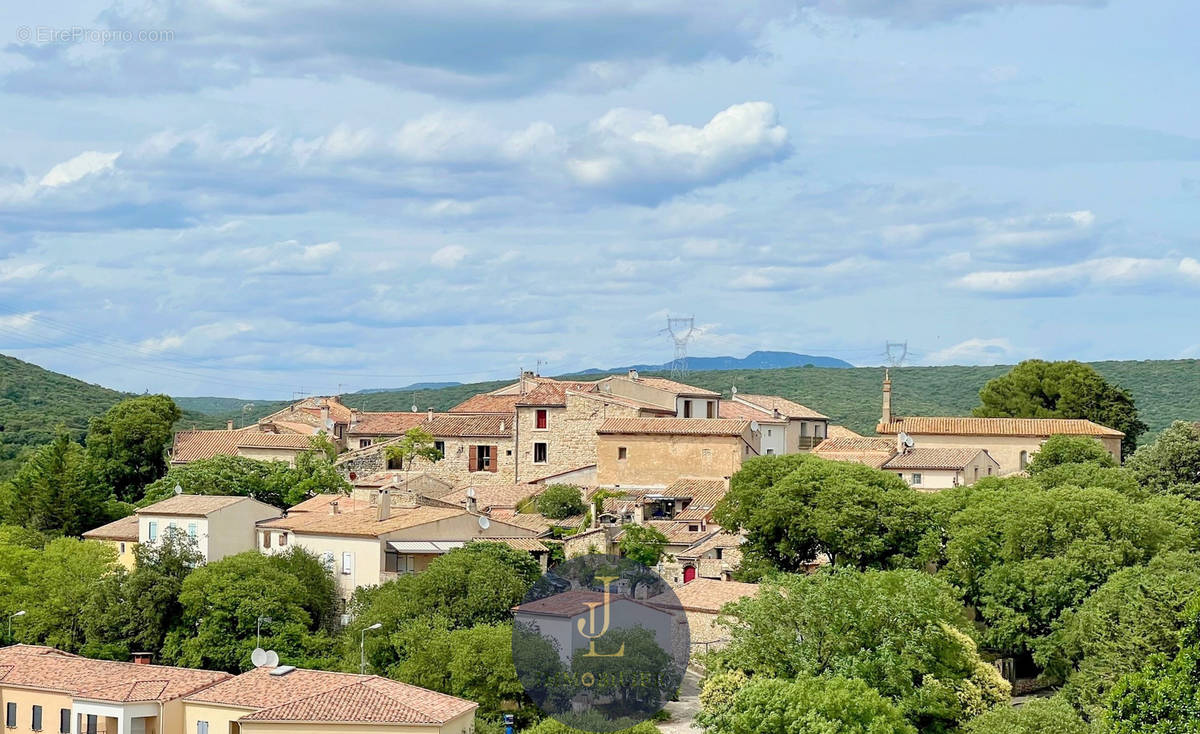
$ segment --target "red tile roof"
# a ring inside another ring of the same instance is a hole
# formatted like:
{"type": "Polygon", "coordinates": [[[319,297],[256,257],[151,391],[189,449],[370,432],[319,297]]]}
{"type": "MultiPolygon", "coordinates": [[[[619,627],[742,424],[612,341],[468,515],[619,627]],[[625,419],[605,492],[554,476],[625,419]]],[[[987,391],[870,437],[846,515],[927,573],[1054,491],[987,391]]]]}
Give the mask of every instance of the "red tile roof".
{"type": "Polygon", "coordinates": [[[459,415],[441,414],[423,423],[422,427],[436,437],[483,437],[506,438],[512,436],[512,415],[459,415]]]}
{"type": "Polygon", "coordinates": [[[566,406],[566,394],[568,390],[583,393],[589,393],[597,391],[597,382],[580,382],[546,381],[526,393],[516,404],[522,406],[566,406]]]}
{"type": "Polygon", "coordinates": [[[668,392],[681,396],[720,397],[720,393],[710,390],[689,385],[662,377],[639,377],[634,381],[668,392]]]}
{"type": "Polygon", "coordinates": [[[312,436],[293,433],[275,433],[254,431],[243,434],[237,441],[237,448],[279,448],[286,449],[307,450],[311,448],[312,436]]]}
{"type": "Polygon", "coordinates": [[[481,393],[473,396],[456,405],[449,409],[449,413],[470,414],[502,414],[509,415],[514,413],[516,406],[524,396],[519,394],[503,395],[494,395],[490,393],[481,393]]]}
{"type": "Polygon", "coordinates": [[[725,604],[756,595],[759,589],[759,584],[698,578],[681,586],[647,600],[649,604],[665,609],[678,609],[714,613],[718,613],[725,604]]]}
{"type": "Polygon", "coordinates": [[[687,418],[613,418],[605,420],[597,430],[597,434],[665,435],[720,436],[742,436],[749,428],[749,421],[735,420],[687,418]]]}
{"type": "Polygon", "coordinates": [[[787,417],[774,418],[772,411],[730,400],[721,400],[719,408],[719,417],[723,419],[752,420],[763,422],[786,423],[787,417]]]}
{"type": "Polygon", "coordinates": [[[953,448],[931,447],[927,448],[915,447],[906,452],[897,454],[880,467],[885,469],[936,470],[962,470],[982,453],[990,463],[997,464],[985,451],[977,448],[953,448]]]}
{"type": "Polygon", "coordinates": [[[255,502],[252,498],[241,496],[225,496],[186,494],[180,494],[137,510],[137,514],[156,515],[188,516],[203,517],[217,511],[241,502],[255,502]]]}
{"type": "Polygon", "coordinates": [[[421,424],[429,415],[425,412],[377,412],[369,413],[365,412],[359,414],[358,422],[352,423],[348,431],[348,435],[366,435],[375,436],[402,435],[412,428],[421,424]]]}
{"type": "Polygon", "coordinates": [[[889,423],[880,423],[876,429],[879,434],[896,434],[902,431],[914,435],[1018,436],[1029,437],[1046,437],[1059,434],[1096,436],[1118,438],[1125,435],[1121,432],[1087,420],[1077,419],[980,418],[976,417],[906,417],[897,419],[889,423]]]}
{"type": "Polygon", "coordinates": [[[812,454],[828,460],[859,463],[878,468],[888,461],[896,452],[894,440],[886,438],[861,437],[826,438],[812,450],[812,454]]]}
{"type": "Polygon", "coordinates": [[[771,412],[778,410],[785,417],[795,419],[806,419],[827,420],[828,417],[808,407],[779,396],[763,395],[743,393],[737,393],[734,399],[747,402],[771,412]]]}
{"type": "Polygon", "coordinates": [[[0,685],[21,686],[65,693],[82,699],[122,702],[172,701],[231,678],[227,673],[152,665],[94,660],[60,652],[51,648],[15,645],[0,649],[0,685]]]}
{"type": "Polygon", "coordinates": [[[210,458],[217,455],[236,455],[238,442],[248,433],[258,431],[257,425],[231,431],[225,430],[182,430],[175,433],[171,459],[175,463],[185,463],[210,458]]]}

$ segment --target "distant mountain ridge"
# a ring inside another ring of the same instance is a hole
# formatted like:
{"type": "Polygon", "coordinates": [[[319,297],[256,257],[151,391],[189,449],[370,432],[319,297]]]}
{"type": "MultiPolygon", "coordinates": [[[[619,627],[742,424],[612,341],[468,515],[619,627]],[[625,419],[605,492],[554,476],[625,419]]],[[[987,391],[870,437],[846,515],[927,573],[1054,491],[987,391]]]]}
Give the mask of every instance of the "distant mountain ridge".
{"type": "MultiPolygon", "coordinates": [[[[834,357],[810,355],[791,352],[758,350],[742,358],[728,356],[710,357],[686,357],[686,369],[698,371],[718,371],[748,369],[777,369],[808,366],[832,368],[851,368],[855,366],[850,363],[834,357]]],[[[601,374],[623,372],[632,369],[640,371],[664,371],[672,369],[672,362],[654,365],[642,364],[604,369],[594,368],[585,370],[578,374],[601,374]]]]}
{"type": "Polygon", "coordinates": [[[449,381],[447,382],[420,382],[397,388],[367,388],[356,391],[356,394],[366,394],[382,392],[401,392],[407,390],[434,390],[458,386],[464,384],[460,382],[449,381]]]}

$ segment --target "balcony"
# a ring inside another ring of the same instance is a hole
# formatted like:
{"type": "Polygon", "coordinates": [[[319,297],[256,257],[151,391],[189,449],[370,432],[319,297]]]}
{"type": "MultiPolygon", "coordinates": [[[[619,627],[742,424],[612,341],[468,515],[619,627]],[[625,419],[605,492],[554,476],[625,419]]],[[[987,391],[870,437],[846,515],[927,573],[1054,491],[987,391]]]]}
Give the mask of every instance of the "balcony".
{"type": "Polygon", "coordinates": [[[807,436],[799,436],[798,451],[802,452],[806,452],[810,451],[823,441],[825,437],[807,436]]]}

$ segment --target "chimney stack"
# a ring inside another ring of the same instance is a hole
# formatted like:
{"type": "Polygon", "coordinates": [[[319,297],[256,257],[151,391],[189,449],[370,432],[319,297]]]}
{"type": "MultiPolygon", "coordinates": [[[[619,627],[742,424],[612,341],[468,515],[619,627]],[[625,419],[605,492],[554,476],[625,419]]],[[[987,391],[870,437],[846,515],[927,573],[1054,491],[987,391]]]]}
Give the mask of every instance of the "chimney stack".
{"type": "Polygon", "coordinates": [[[321,411],[320,415],[323,423],[329,419],[330,415],[330,409],[327,401],[323,401],[321,405],[321,411]]]}
{"type": "Polygon", "coordinates": [[[358,424],[361,420],[361,410],[358,408],[353,408],[351,412],[352,412],[352,423],[358,424]]]}
{"type": "Polygon", "coordinates": [[[234,420],[232,419],[227,419],[227,430],[231,431],[234,430],[234,420]]]}
{"type": "Polygon", "coordinates": [[[397,499],[396,506],[401,508],[412,509],[418,507],[418,500],[416,491],[408,486],[406,486],[402,489],[397,489],[397,499]]]}
{"type": "Polygon", "coordinates": [[[468,495],[466,499],[466,509],[471,513],[477,513],[477,499],[473,496],[468,495]]]}
{"type": "Polygon", "coordinates": [[[339,500],[333,500],[329,503],[330,511],[331,515],[339,515],[339,500]]]}
{"type": "Polygon", "coordinates": [[[132,652],[132,663],[139,665],[151,665],[153,661],[153,652],[132,652]]]}
{"type": "Polygon", "coordinates": [[[427,420],[432,421],[434,416],[434,412],[432,408],[433,407],[431,407],[427,409],[427,420]]]}
{"type": "Polygon", "coordinates": [[[892,405],[891,401],[892,385],[890,378],[890,371],[885,368],[885,374],[883,382],[883,400],[882,423],[892,423],[892,405]]]}
{"type": "Polygon", "coordinates": [[[381,489],[378,500],[378,521],[382,522],[390,519],[391,513],[391,498],[389,489],[381,489]]]}

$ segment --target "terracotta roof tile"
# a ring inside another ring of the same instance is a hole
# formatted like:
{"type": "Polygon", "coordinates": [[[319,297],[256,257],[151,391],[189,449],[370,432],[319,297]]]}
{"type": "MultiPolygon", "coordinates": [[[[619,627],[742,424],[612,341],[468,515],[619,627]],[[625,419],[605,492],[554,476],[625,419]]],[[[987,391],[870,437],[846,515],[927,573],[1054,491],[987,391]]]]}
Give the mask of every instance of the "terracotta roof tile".
{"type": "Polygon", "coordinates": [[[76,697],[117,702],[150,701],[172,701],[232,677],[226,673],[171,667],[96,660],[66,654],[50,648],[16,645],[0,649],[0,684],[29,687],[64,692],[76,697]]]}
{"type": "Polygon", "coordinates": [[[1123,437],[1124,433],[1087,420],[1075,419],[980,418],[976,417],[905,417],[886,423],[881,423],[876,427],[879,434],[896,434],[902,431],[914,435],[930,434],[935,435],[1007,436],[1046,437],[1057,434],[1114,437],[1123,437]]]}
{"type": "Polygon", "coordinates": [[[237,442],[247,433],[259,431],[255,426],[230,431],[226,430],[182,430],[175,433],[171,459],[175,463],[184,463],[211,458],[217,455],[237,455],[237,442]]]}
{"type": "Polygon", "coordinates": [[[518,537],[514,538],[478,538],[472,542],[494,542],[501,543],[518,550],[529,552],[548,552],[547,546],[537,539],[530,537],[518,537]]]}
{"type": "Polygon", "coordinates": [[[720,532],[678,553],[676,557],[691,559],[698,558],[708,552],[718,548],[726,549],[739,548],[745,541],[744,537],[736,533],[720,532]]]}
{"type": "Polygon", "coordinates": [[[647,603],[665,609],[678,609],[714,613],[718,613],[725,604],[756,595],[759,589],[759,584],[698,578],[681,586],[649,599],[647,603]]]}
{"type": "Polygon", "coordinates": [[[354,499],[348,496],[339,494],[319,494],[304,501],[288,509],[289,514],[293,513],[316,512],[328,512],[330,503],[336,500],[343,511],[350,511],[356,509],[362,509],[370,506],[368,502],[354,499]]]}
{"type": "Polygon", "coordinates": [[[440,501],[466,507],[468,490],[474,490],[477,509],[485,512],[493,508],[502,507],[514,507],[523,500],[541,494],[547,486],[530,484],[516,484],[514,485],[483,485],[479,486],[471,485],[459,488],[448,494],[438,497],[440,501]]]}
{"type": "Polygon", "coordinates": [[[442,414],[435,415],[433,419],[424,422],[420,425],[436,437],[488,437],[503,438],[512,436],[512,417],[507,415],[458,415],[442,414]]]}
{"type": "Polygon", "coordinates": [[[884,464],[882,468],[887,469],[930,469],[961,470],[969,464],[980,454],[986,452],[977,448],[951,448],[931,447],[927,448],[915,447],[906,452],[897,454],[884,464]]]}
{"type": "Polygon", "coordinates": [[[598,388],[597,382],[590,382],[544,381],[521,397],[516,404],[522,406],[566,406],[566,392],[571,391],[582,393],[596,392],[598,388]]]}
{"type": "Polygon", "coordinates": [[[749,428],[749,422],[742,420],[663,418],[612,418],[604,421],[597,430],[597,434],[640,435],[680,435],[741,437],[749,428]]]}
{"type": "Polygon", "coordinates": [[[138,520],[136,515],[131,515],[83,533],[82,537],[91,540],[101,540],[138,542],[138,520]]]}
{"type": "Polygon", "coordinates": [[[481,393],[473,396],[450,408],[448,412],[460,414],[499,414],[510,415],[515,412],[516,406],[523,396],[519,394],[505,395],[495,395],[488,393],[481,393]]]}
{"type": "Polygon", "coordinates": [[[676,412],[674,408],[669,408],[627,397],[599,391],[593,392],[582,392],[568,391],[568,395],[636,409],[661,415],[674,416],[676,412]]]}
{"type": "Polygon", "coordinates": [[[772,411],[730,400],[721,400],[719,408],[719,417],[723,419],[730,419],[765,422],[786,423],[786,417],[775,418],[772,411]]]}
{"type": "Polygon", "coordinates": [[[862,435],[844,426],[831,424],[827,428],[827,438],[862,438],[862,435]]]}
{"type": "Polygon", "coordinates": [[[896,453],[895,443],[891,438],[861,437],[826,438],[812,450],[812,454],[828,460],[858,463],[879,468],[896,453]]]}
{"type": "Polygon", "coordinates": [[[206,516],[212,513],[238,503],[255,501],[250,498],[242,496],[225,496],[186,494],[180,494],[136,510],[137,514],[160,515],[193,516],[206,516]]]}
{"type": "Polygon", "coordinates": [[[375,436],[402,435],[412,428],[421,424],[429,415],[425,412],[364,412],[359,414],[359,420],[351,424],[348,431],[348,435],[366,435],[375,436]]]}
{"type": "Polygon", "coordinates": [[[689,385],[666,378],[660,377],[638,377],[635,381],[651,386],[661,390],[683,396],[720,397],[720,393],[710,390],[689,385]]]}
{"type": "Polygon", "coordinates": [[[259,523],[258,527],[287,529],[300,534],[308,534],[365,537],[378,537],[388,533],[466,514],[465,510],[442,507],[419,506],[415,508],[406,508],[393,505],[388,520],[379,521],[376,507],[347,510],[334,514],[327,512],[303,512],[290,514],[286,517],[259,523]]]}
{"type": "Polygon", "coordinates": [[[247,432],[238,439],[236,444],[237,448],[280,448],[306,450],[311,448],[312,436],[293,433],[247,432]]]}
{"type": "Polygon", "coordinates": [[[827,416],[805,406],[780,396],[764,395],[744,393],[737,393],[734,399],[744,401],[765,409],[770,413],[777,409],[784,417],[796,419],[807,419],[828,420],[827,416]]]}

